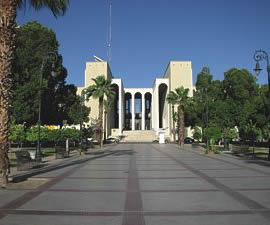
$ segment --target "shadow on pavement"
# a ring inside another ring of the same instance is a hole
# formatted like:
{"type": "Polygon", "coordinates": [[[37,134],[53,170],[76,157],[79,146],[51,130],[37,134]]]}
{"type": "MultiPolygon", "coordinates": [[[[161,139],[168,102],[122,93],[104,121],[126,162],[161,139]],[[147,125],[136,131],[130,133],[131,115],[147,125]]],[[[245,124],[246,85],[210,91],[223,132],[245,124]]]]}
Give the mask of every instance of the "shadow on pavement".
{"type": "Polygon", "coordinates": [[[116,156],[131,155],[137,152],[133,151],[135,150],[131,150],[127,149],[129,150],[111,150],[98,152],[98,154],[88,153],[85,154],[88,155],[96,155],[92,157],[84,159],[73,160],[69,162],[67,161],[62,162],[58,164],[46,167],[45,166],[45,165],[41,168],[30,170],[24,173],[11,176],[12,182],[18,182],[24,180],[25,180],[30,177],[49,172],[64,168],[71,166],[77,165],[90,161],[97,159],[102,158],[109,156],[116,156]]]}

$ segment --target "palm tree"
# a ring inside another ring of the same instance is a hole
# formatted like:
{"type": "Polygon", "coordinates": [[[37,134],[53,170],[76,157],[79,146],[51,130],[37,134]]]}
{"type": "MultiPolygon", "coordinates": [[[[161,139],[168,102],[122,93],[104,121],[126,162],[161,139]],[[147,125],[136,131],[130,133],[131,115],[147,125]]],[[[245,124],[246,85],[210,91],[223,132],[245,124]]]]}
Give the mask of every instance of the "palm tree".
{"type": "Polygon", "coordinates": [[[108,98],[110,99],[104,100],[104,140],[106,140],[107,136],[106,132],[107,118],[107,114],[111,106],[113,99],[112,99],[108,98]]]}
{"type": "Polygon", "coordinates": [[[0,22],[0,162],[2,173],[2,185],[4,188],[7,184],[7,176],[9,160],[8,159],[8,151],[9,147],[8,143],[9,123],[9,107],[12,94],[11,86],[12,82],[12,67],[13,53],[15,48],[16,22],[17,10],[18,8],[26,5],[27,3],[37,10],[45,7],[50,9],[55,17],[59,16],[64,14],[66,10],[70,0],[28,0],[1,0],[0,5],[0,13],[1,17],[0,22]]]}
{"type": "Polygon", "coordinates": [[[175,91],[170,91],[169,95],[168,93],[169,101],[173,100],[173,103],[177,105],[178,105],[178,142],[181,147],[183,146],[184,142],[185,129],[184,118],[184,113],[186,106],[187,108],[188,100],[188,95],[189,89],[182,86],[180,87],[175,89],[175,91]]]}
{"type": "Polygon", "coordinates": [[[111,80],[106,80],[106,78],[102,75],[91,80],[93,80],[95,84],[92,85],[87,88],[85,94],[86,92],[86,97],[88,101],[90,97],[92,97],[99,100],[99,139],[100,147],[102,147],[103,141],[102,132],[103,134],[103,120],[104,96],[105,96],[109,99],[113,98],[115,96],[115,92],[114,89],[111,84],[111,80]]]}
{"type": "Polygon", "coordinates": [[[172,111],[173,127],[173,135],[174,143],[176,142],[176,138],[175,125],[176,118],[175,117],[175,108],[174,108],[177,103],[177,97],[176,93],[171,91],[168,95],[167,98],[167,102],[172,105],[172,111]]]}

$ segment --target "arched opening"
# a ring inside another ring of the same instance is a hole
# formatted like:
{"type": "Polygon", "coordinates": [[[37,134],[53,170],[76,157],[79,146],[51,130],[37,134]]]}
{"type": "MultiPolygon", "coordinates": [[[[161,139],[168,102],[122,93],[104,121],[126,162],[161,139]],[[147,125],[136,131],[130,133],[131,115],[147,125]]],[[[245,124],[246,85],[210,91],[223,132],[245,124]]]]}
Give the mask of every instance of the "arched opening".
{"type": "Polygon", "coordinates": [[[145,116],[144,114],[145,122],[145,130],[150,130],[152,129],[151,122],[151,118],[152,110],[151,112],[152,102],[152,97],[151,93],[147,92],[145,95],[145,103],[144,101],[145,107],[145,116]]]}
{"type": "Polygon", "coordinates": [[[138,93],[138,91],[135,95],[135,130],[141,130],[142,128],[142,121],[141,123],[142,119],[142,97],[141,93],[138,93]]]}
{"type": "Polygon", "coordinates": [[[110,113],[110,128],[119,128],[119,86],[116,84],[112,84],[112,86],[116,94],[112,102],[107,102],[109,103],[110,113]]]}
{"type": "Polygon", "coordinates": [[[166,84],[162,83],[163,84],[160,84],[158,89],[159,99],[159,128],[165,128],[165,123],[163,122],[167,119],[165,117],[167,112],[166,111],[165,105],[167,93],[168,87],[166,84]]]}
{"type": "Polygon", "coordinates": [[[132,97],[130,93],[125,93],[125,102],[124,100],[125,118],[124,116],[125,120],[124,129],[127,130],[131,130],[132,128],[132,120],[131,105],[131,101],[132,97]]]}

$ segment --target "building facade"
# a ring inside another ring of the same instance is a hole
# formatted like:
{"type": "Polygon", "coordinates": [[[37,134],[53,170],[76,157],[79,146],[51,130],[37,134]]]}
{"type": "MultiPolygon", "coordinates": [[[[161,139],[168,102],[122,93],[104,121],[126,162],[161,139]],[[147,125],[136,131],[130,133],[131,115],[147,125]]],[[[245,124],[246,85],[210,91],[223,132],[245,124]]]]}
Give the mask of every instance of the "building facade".
{"type": "MultiPolygon", "coordinates": [[[[114,78],[110,69],[108,62],[100,60],[101,61],[89,62],[86,63],[85,76],[85,83],[84,87],[78,87],[77,91],[80,96],[83,90],[94,83],[92,79],[100,75],[104,75],[106,79],[110,79],[115,90],[116,94],[114,101],[110,106],[110,110],[105,114],[107,123],[106,126],[106,136],[114,136],[123,135],[123,131],[144,131],[151,130],[157,134],[161,129],[168,138],[172,138],[172,129],[173,125],[172,114],[172,107],[167,103],[166,98],[169,92],[173,91],[177,88],[182,86],[189,89],[189,96],[191,97],[193,93],[192,70],[192,66],[191,61],[170,61],[162,78],[156,78],[152,88],[124,88],[123,81],[119,78],[114,78]]],[[[91,108],[90,116],[90,122],[98,118],[98,99],[90,99],[89,101],[84,103],[91,108]]],[[[191,136],[190,129],[187,128],[186,132],[186,136],[191,136]]]]}

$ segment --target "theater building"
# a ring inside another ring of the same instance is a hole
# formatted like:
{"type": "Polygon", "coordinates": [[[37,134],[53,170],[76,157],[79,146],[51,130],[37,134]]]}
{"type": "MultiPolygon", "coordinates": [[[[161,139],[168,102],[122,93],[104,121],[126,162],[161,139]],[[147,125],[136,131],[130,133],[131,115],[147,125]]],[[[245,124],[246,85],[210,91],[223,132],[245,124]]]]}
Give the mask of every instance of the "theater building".
{"type": "MultiPolygon", "coordinates": [[[[87,62],[86,64],[85,75],[85,83],[84,87],[78,87],[77,93],[81,95],[83,89],[95,83],[92,79],[100,75],[104,75],[106,79],[110,79],[115,90],[116,94],[114,101],[111,105],[109,111],[105,114],[107,123],[106,126],[106,136],[124,136],[124,141],[150,141],[155,138],[160,131],[165,132],[166,138],[172,140],[173,132],[172,108],[166,100],[168,93],[182,86],[189,89],[189,96],[192,96],[193,92],[192,71],[191,61],[170,61],[163,76],[154,80],[153,88],[125,88],[121,78],[116,78],[112,73],[109,65],[107,61],[97,60],[99,61],[87,62]]],[[[90,116],[90,122],[98,118],[98,99],[91,99],[87,102],[84,103],[91,108],[90,116]]],[[[186,127],[186,136],[191,136],[190,129],[186,127]]]]}

